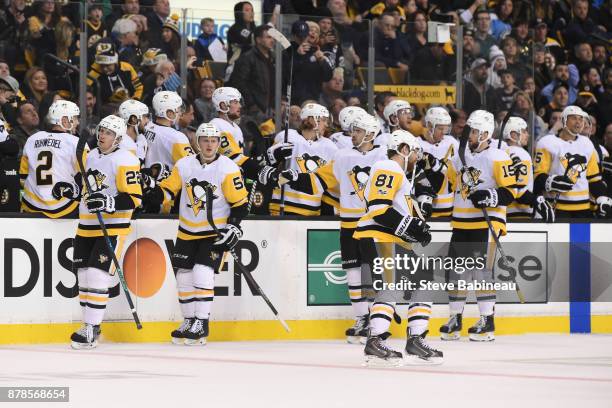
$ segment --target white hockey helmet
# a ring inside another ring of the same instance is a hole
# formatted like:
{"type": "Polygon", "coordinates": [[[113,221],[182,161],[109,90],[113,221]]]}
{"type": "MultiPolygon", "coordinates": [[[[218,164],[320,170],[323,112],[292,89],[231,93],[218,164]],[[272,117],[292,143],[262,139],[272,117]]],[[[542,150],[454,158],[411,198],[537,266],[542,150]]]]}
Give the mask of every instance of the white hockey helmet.
{"type": "Polygon", "coordinates": [[[403,169],[405,173],[407,171],[408,159],[409,155],[414,152],[418,161],[422,158],[422,149],[418,142],[416,137],[409,132],[401,129],[399,129],[392,132],[387,142],[387,150],[391,150],[395,152],[404,158],[404,164],[403,169]],[[407,155],[403,155],[400,151],[402,145],[407,145],[409,149],[410,153],[407,155]]]}
{"type": "Polygon", "coordinates": [[[452,122],[451,118],[448,112],[444,108],[440,107],[430,107],[426,112],[424,120],[425,120],[425,125],[431,124],[434,130],[436,126],[441,125],[450,126],[452,122]]]}
{"type": "Polygon", "coordinates": [[[374,137],[376,137],[380,130],[380,124],[376,118],[366,112],[362,113],[359,113],[354,116],[352,122],[350,126],[351,131],[356,128],[363,129],[367,135],[373,134],[372,141],[374,137]]]}
{"type": "Polygon", "coordinates": [[[137,122],[136,126],[141,122],[142,116],[149,115],[149,110],[147,106],[143,103],[136,100],[130,99],[123,102],[119,107],[119,114],[129,127],[129,121],[132,116],[136,116],[138,122],[137,122]]]}
{"type": "Polygon", "coordinates": [[[208,138],[215,137],[220,139],[221,135],[220,131],[217,128],[214,124],[210,123],[201,123],[195,132],[196,143],[198,151],[202,151],[199,144],[199,139],[203,137],[208,138]]]}
{"type": "Polygon", "coordinates": [[[358,114],[362,114],[367,113],[363,108],[355,106],[350,106],[342,109],[339,113],[338,117],[341,128],[345,132],[349,131],[353,120],[358,114]]]}
{"type": "Polygon", "coordinates": [[[152,101],[153,108],[156,116],[160,118],[176,121],[177,120],[183,106],[183,101],[179,94],[175,92],[171,91],[160,91],[155,94],[152,101]],[[167,111],[172,111],[176,113],[176,114],[174,119],[169,119],[167,115],[167,111]]]}
{"type": "Polygon", "coordinates": [[[212,95],[212,101],[217,111],[220,112],[225,113],[229,111],[229,106],[230,102],[235,100],[240,102],[242,98],[241,94],[236,88],[230,87],[220,87],[215,90],[212,95]],[[226,107],[225,109],[221,109],[221,103],[225,103],[226,107]]]}
{"type": "Polygon", "coordinates": [[[59,100],[52,103],[47,114],[47,120],[49,124],[59,126],[68,131],[72,129],[67,129],[63,127],[62,122],[62,118],[67,117],[70,123],[72,123],[74,117],[80,115],[80,110],[78,106],[74,103],[70,101],[64,100],[59,100]]]}
{"type": "Polygon", "coordinates": [[[523,130],[527,130],[528,126],[525,120],[519,117],[515,117],[513,116],[508,119],[504,128],[502,136],[504,140],[511,139],[511,133],[514,132],[518,133],[520,135],[523,130]]]}
{"type": "Polygon", "coordinates": [[[126,134],[127,130],[127,126],[125,122],[121,117],[114,115],[110,115],[103,118],[99,123],[96,129],[96,136],[99,143],[99,129],[104,128],[114,132],[115,136],[112,146],[106,151],[99,150],[103,153],[107,153],[113,150],[120,144],[122,138],[126,134]]]}
{"type": "Polygon", "coordinates": [[[391,123],[391,119],[390,119],[392,115],[398,115],[399,111],[403,110],[407,110],[411,115],[412,109],[410,103],[404,100],[397,99],[390,101],[384,109],[383,114],[384,118],[388,124],[394,126],[398,125],[394,123],[391,123]]]}
{"type": "Polygon", "coordinates": [[[305,120],[309,117],[313,117],[317,120],[322,117],[329,118],[329,112],[327,108],[319,104],[315,103],[308,103],[302,107],[300,114],[300,119],[305,120]]]}
{"type": "Polygon", "coordinates": [[[570,116],[574,115],[583,117],[585,116],[585,112],[579,107],[574,105],[570,105],[566,107],[565,107],[562,112],[562,124],[565,128],[567,122],[567,118],[570,116]]]}
{"type": "Polygon", "coordinates": [[[485,141],[493,137],[493,134],[495,127],[494,117],[492,113],[484,110],[477,110],[472,112],[465,123],[472,129],[479,130],[481,137],[484,132],[488,132],[487,138],[482,141],[485,141]]]}

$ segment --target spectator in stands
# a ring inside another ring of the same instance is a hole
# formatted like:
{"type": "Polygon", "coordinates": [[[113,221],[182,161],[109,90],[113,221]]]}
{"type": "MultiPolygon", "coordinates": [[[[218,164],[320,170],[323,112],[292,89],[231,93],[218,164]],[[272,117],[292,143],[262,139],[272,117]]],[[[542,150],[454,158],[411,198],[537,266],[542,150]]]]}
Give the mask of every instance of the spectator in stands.
{"type": "Polygon", "coordinates": [[[14,115],[14,110],[13,105],[16,105],[17,100],[19,99],[18,95],[19,91],[19,83],[13,76],[6,76],[4,77],[0,77],[0,119],[2,119],[6,122],[12,122],[14,115]]]}
{"type": "Polygon", "coordinates": [[[325,17],[319,21],[320,34],[319,45],[321,50],[326,57],[332,68],[341,67],[339,68],[344,68],[344,57],[337,30],[333,27],[331,18],[325,17]]]}
{"type": "Polygon", "coordinates": [[[448,83],[455,81],[456,75],[456,57],[447,55],[444,50],[444,44],[431,42],[425,47],[420,49],[416,54],[414,58],[414,62],[412,66],[412,80],[435,83],[439,83],[444,81],[448,83]]]}
{"type": "Polygon", "coordinates": [[[534,21],[533,28],[533,44],[542,46],[546,50],[554,55],[557,60],[562,60],[564,56],[564,51],[558,41],[548,36],[548,25],[543,19],[539,18],[534,21]]]}
{"type": "Polygon", "coordinates": [[[302,21],[296,21],[292,27],[293,40],[290,48],[283,52],[283,90],[288,83],[290,75],[291,55],[293,55],[292,92],[292,103],[301,105],[305,100],[309,99],[318,100],[321,92],[322,83],[331,79],[333,74],[333,71],[323,52],[318,47],[318,38],[314,37],[314,32],[310,30],[308,24],[302,21]]]}
{"type": "Polygon", "coordinates": [[[16,112],[16,123],[11,130],[10,134],[13,139],[16,140],[19,145],[19,151],[18,156],[21,157],[27,138],[39,130],[40,121],[36,107],[32,101],[19,102],[16,112]]]}
{"type": "Polygon", "coordinates": [[[574,63],[578,69],[580,73],[584,72],[585,70],[593,65],[593,54],[591,46],[588,42],[582,42],[575,45],[573,50],[574,56],[574,63]]]}
{"type": "Polygon", "coordinates": [[[260,25],[254,30],[255,46],[241,55],[235,63],[234,69],[230,79],[230,84],[240,90],[243,97],[245,113],[242,115],[251,117],[257,123],[261,123],[270,118],[274,103],[275,64],[272,52],[275,42],[268,32],[270,27],[266,25],[260,25]]]}
{"type": "Polygon", "coordinates": [[[495,9],[495,14],[491,16],[494,17],[491,23],[491,34],[498,42],[511,32],[513,23],[513,0],[502,0],[497,2],[495,9]]]}
{"type": "Polygon", "coordinates": [[[181,39],[179,31],[179,15],[173,14],[167,18],[162,28],[161,36],[162,40],[161,48],[163,53],[167,55],[168,59],[178,65],[179,61],[181,44],[181,39]]]}
{"type": "Polygon", "coordinates": [[[26,69],[24,50],[24,41],[27,35],[27,24],[23,24],[26,20],[26,13],[29,13],[29,7],[26,7],[26,0],[11,0],[7,8],[0,10],[0,27],[4,27],[0,31],[0,49],[4,50],[2,55],[7,62],[12,66],[16,76],[21,78],[26,69]]]}
{"type": "Polygon", "coordinates": [[[404,10],[400,5],[400,0],[385,0],[380,2],[376,2],[364,15],[365,18],[373,19],[380,16],[384,13],[394,12],[398,13],[401,19],[405,19],[405,14],[404,10]]]}
{"type": "Polygon", "coordinates": [[[379,123],[382,132],[389,132],[389,127],[384,117],[384,109],[388,103],[398,96],[395,93],[387,91],[383,92],[376,93],[374,100],[374,104],[375,116],[379,123]]]}
{"type": "Polygon", "coordinates": [[[421,11],[417,11],[412,15],[410,20],[407,21],[407,28],[405,38],[403,41],[407,41],[409,50],[412,56],[416,55],[419,51],[427,46],[427,17],[425,13],[421,11]]]}
{"type": "Polygon", "coordinates": [[[214,41],[218,39],[227,51],[225,44],[221,38],[214,32],[214,27],[215,23],[213,18],[202,18],[200,26],[201,33],[196,40],[194,45],[196,53],[198,60],[198,65],[202,65],[202,62],[208,60],[213,60],[208,48],[214,41]]]}
{"type": "Polygon", "coordinates": [[[537,89],[535,81],[533,77],[529,76],[525,79],[522,90],[531,98],[531,99],[535,104],[536,99],[536,95],[537,89]]]}
{"type": "Polygon", "coordinates": [[[112,36],[118,51],[119,61],[123,61],[128,63],[134,67],[139,67],[142,60],[142,52],[139,46],[139,38],[137,34],[137,25],[133,20],[126,18],[120,18],[114,24],[112,30],[112,36]]]}
{"type": "Polygon", "coordinates": [[[91,78],[97,79],[97,83],[100,87],[100,103],[104,105],[110,102],[119,103],[131,98],[141,100],[143,93],[143,86],[134,68],[129,64],[118,59],[118,55],[114,46],[112,43],[100,42],[96,49],[95,63],[92,66],[87,79],[87,86],[96,86],[91,78]]]}
{"type": "MultiPolygon", "coordinates": [[[[523,91],[518,91],[515,96],[515,102],[516,102],[514,111],[516,115],[522,118],[529,123],[529,117],[531,112],[535,112],[534,106],[531,98],[528,93],[523,91]]],[[[547,126],[545,122],[538,115],[534,114],[533,116],[534,120],[534,135],[536,136],[540,135],[547,130],[547,126]]]]}
{"type": "Polygon", "coordinates": [[[183,132],[190,126],[194,125],[195,115],[195,111],[193,103],[190,102],[184,99],[183,102],[184,106],[184,110],[180,115],[177,122],[178,130],[183,132]]]}
{"type": "Polygon", "coordinates": [[[494,91],[494,102],[491,106],[494,113],[504,110],[504,111],[508,111],[513,104],[515,96],[520,90],[516,85],[513,73],[509,70],[503,70],[499,72],[501,79],[502,87],[494,91]]]}
{"type": "Polygon", "coordinates": [[[520,61],[529,66],[532,62],[532,48],[533,42],[529,30],[529,24],[527,20],[523,19],[519,19],[515,24],[515,27],[512,33],[512,37],[516,39],[520,61]]]}
{"type": "Polygon", "coordinates": [[[328,81],[323,83],[322,90],[319,100],[320,104],[327,107],[331,107],[336,99],[342,99],[343,94],[344,80],[341,69],[335,69],[332,78],[328,81]]]}
{"type": "Polygon", "coordinates": [[[489,33],[491,22],[491,18],[489,12],[485,10],[478,10],[474,15],[476,30],[475,35],[475,39],[479,46],[480,52],[479,56],[486,58],[489,54],[490,48],[494,45],[496,45],[496,39],[491,35],[489,33]]]}
{"type": "Polygon", "coordinates": [[[22,92],[24,96],[28,99],[34,100],[37,104],[40,103],[45,93],[49,91],[48,85],[47,76],[45,72],[42,68],[34,66],[27,71],[25,77],[25,82],[22,87],[22,92]]]}
{"type": "Polygon", "coordinates": [[[600,43],[595,43],[592,45],[593,55],[593,65],[599,72],[601,77],[602,76],[609,61],[608,54],[607,50],[605,45],[600,43]]]}
{"type": "Polygon", "coordinates": [[[86,20],[87,47],[94,47],[97,42],[104,38],[108,35],[106,27],[112,27],[112,25],[105,25],[102,20],[103,12],[102,5],[98,4],[91,4],[88,9],[88,15],[86,20]]]}
{"type": "Polygon", "coordinates": [[[407,74],[411,55],[407,42],[401,37],[401,33],[397,31],[397,27],[393,16],[389,14],[384,14],[379,21],[374,33],[374,45],[376,62],[382,63],[387,67],[398,68],[407,74]]]}
{"type": "Polygon", "coordinates": [[[589,90],[593,93],[594,97],[598,98],[602,96],[604,92],[603,84],[600,77],[598,70],[594,67],[590,67],[585,69],[581,76],[583,86],[589,90]]]}
{"type": "Polygon", "coordinates": [[[609,38],[603,30],[588,16],[589,10],[589,4],[588,0],[573,0],[572,12],[573,16],[563,33],[565,45],[568,49],[572,49],[577,44],[588,41],[589,37],[594,34],[600,35],[605,38],[609,38]]]}
{"type": "Polygon", "coordinates": [[[210,122],[216,115],[216,109],[212,101],[212,95],[216,87],[215,83],[212,79],[208,78],[201,79],[199,90],[199,96],[194,102],[196,110],[196,115],[200,118],[200,122],[210,122]]]}
{"type": "Polygon", "coordinates": [[[234,63],[239,57],[240,53],[248,51],[254,44],[253,32],[255,28],[253,7],[251,3],[247,1],[242,1],[235,4],[234,9],[234,14],[235,22],[228,31],[227,36],[228,45],[227,60],[230,65],[234,63]]]}
{"type": "Polygon", "coordinates": [[[506,59],[507,69],[512,72],[518,86],[522,86],[525,78],[531,74],[525,63],[521,61],[517,40],[515,38],[508,36],[502,42],[502,49],[506,59]]]}
{"type": "MultiPolygon", "coordinates": [[[[78,73],[73,71],[67,70],[65,66],[54,60],[45,57],[43,68],[47,76],[49,85],[49,89],[61,91],[67,97],[76,97],[78,86],[78,73]]],[[[77,47],[76,40],[76,31],[74,26],[70,21],[62,20],[56,26],[54,31],[56,51],[54,52],[55,56],[66,63],[73,65],[78,65],[77,47]]]]}
{"type": "Polygon", "coordinates": [[[10,68],[6,61],[4,59],[0,59],[0,77],[4,77],[9,76],[11,75],[10,68]]]}
{"type": "Polygon", "coordinates": [[[542,89],[545,85],[551,82],[553,78],[553,73],[547,61],[546,55],[546,51],[545,47],[539,44],[535,44],[533,48],[533,56],[534,70],[533,75],[536,85],[538,89],[542,89]]]}
{"type": "Polygon", "coordinates": [[[475,36],[474,30],[468,28],[464,28],[463,35],[463,65],[464,69],[469,68],[480,52],[479,46],[475,41],[475,36]]]}
{"type": "Polygon", "coordinates": [[[139,0],[123,0],[120,9],[115,8],[105,19],[105,23],[106,27],[113,27],[115,23],[118,19],[125,18],[128,16],[140,16],[140,7],[139,0]]]}
{"type": "Polygon", "coordinates": [[[542,118],[545,122],[548,122],[553,110],[562,110],[569,105],[569,97],[568,86],[563,83],[558,83],[553,90],[553,96],[551,102],[544,106],[538,113],[542,118]]]}
{"type": "Polygon", "coordinates": [[[158,64],[168,60],[167,55],[163,53],[161,49],[157,48],[151,48],[144,51],[142,62],[141,61],[139,76],[144,86],[144,94],[148,94],[156,86],[155,69],[158,64]]]}
{"type": "Polygon", "coordinates": [[[163,26],[170,14],[170,7],[169,0],[154,0],[153,7],[151,11],[146,14],[148,33],[148,47],[153,48],[162,48],[162,37],[161,35],[163,26]]]}
{"type": "Polygon", "coordinates": [[[449,113],[451,117],[452,124],[450,134],[458,139],[461,137],[467,119],[467,115],[464,110],[456,109],[450,109],[449,113]]]}
{"type": "Polygon", "coordinates": [[[494,101],[495,96],[494,95],[493,88],[487,84],[488,72],[488,62],[483,58],[479,58],[473,62],[470,68],[470,73],[467,80],[464,83],[464,104],[463,108],[468,115],[478,109],[490,109],[494,101]]]}
{"type": "Polygon", "coordinates": [[[36,66],[43,66],[43,56],[48,53],[54,54],[56,50],[54,31],[55,27],[63,18],[61,15],[61,7],[52,0],[45,0],[34,4],[33,9],[34,15],[28,19],[29,43],[29,49],[28,47],[30,61],[33,61],[36,66]]]}
{"type": "Polygon", "coordinates": [[[496,89],[502,87],[502,83],[500,75],[500,71],[508,69],[507,68],[505,57],[503,53],[497,46],[493,46],[490,50],[489,57],[489,62],[490,66],[488,72],[487,84],[496,89]]]}
{"type": "Polygon", "coordinates": [[[541,94],[547,103],[552,100],[553,90],[559,83],[564,83],[569,90],[569,104],[573,104],[576,100],[578,88],[577,87],[580,79],[578,70],[574,64],[558,63],[557,64],[554,69],[554,79],[541,90],[541,94]]]}
{"type": "Polygon", "coordinates": [[[342,131],[339,121],[339,112],[344,108],[348,106],[344,99],[340,98],[335,98],[329,106],[329,111],[331,116],[330,125],[330,133],[334,133],[338,131],[342,131]]]}

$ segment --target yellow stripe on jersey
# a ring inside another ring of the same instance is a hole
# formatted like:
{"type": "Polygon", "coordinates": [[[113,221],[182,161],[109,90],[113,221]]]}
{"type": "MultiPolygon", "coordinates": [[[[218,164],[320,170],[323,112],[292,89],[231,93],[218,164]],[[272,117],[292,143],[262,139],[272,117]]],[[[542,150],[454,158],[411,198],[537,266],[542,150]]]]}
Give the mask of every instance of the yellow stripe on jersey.
{"type": "Polygon", "coordinates": [[[140,206],[141,202],[142,191],[140,181],[140,171],[139,166],[119,166],[116,175],[115,184],[116,182],[117,191],[129,194],[134,203],[135,207],[140,206]]]}
{"type": "Polygon", "coordinates": [[[369,203],[375,200],[386,200],[391,201],[399,189],[404,176],[405,175],[384,169],[377,169],[370,179],[372,183],[368,192],[367,201],[369,203]]]}
{"type": "Polygon", "coordinates": [[[219,153],[233,160],[237,165],[241,166],[249,157],[244,156],[242,147],[237,143],[231,132],[223,131],[222,130],[221,135],[219,153]]]}
{"type": "Polygon", "coordinates": [[[601,175],[599,169],[598,159],[596,156],[596,152],[593,152],[590,157],[587,165],[586,174],[587,179],[589,183],[597,182],[601,180],[601,175]]]}
{"type": "Polygon", "coordinates": [[[160,182],[159,186],[164,193],[163,205],[168,205],[172,203],[177,195],[182,189],[182,179],[180,175],[179,169],[176,165],[171,171],[170,176],[160,182]]]}
{"type": "Polygon", "coordinates": [[[541,148],[536,150],[534,162],[534,178],[541,174],[549,174],[551,168],[552,162],[552,155],[547,149],[541,148]]]}
{"type": "Polygon", "coordinates": [[[26,179],[28,175],[29,168],[29,164],[27,155],[22,155],[20,162],[20,171],[19,169],[21,187],[23,188],[26,179]]]}
{"type": "Polygon", "coordinates": [[[246,203],[248,194],[244,185],[244,180],[243,180],[240,172],[234,172],[226,175],[221,185],[221,189],[226,200],[229,204],[233,207],[239,206],[246,203]]]}
{"type": "Polygon", "coordinates": [[[190,145],[189,144],[179,143],[174,143],[172,146],[172,160],[174,165],[178,160],[179,160],[184,157],[194,154],[192,149],[190,145]]]}
{"type": "Polygon", "coordinates": [[[40,213],[44,215],[49,218],[55,219],[64,217],[70,214],[78,208],[79,202],[75,201],[67,201],[67,205],[64,207],[60,207],[60,209],[53,211],[42,209],[37,207],[31,203],[24,199],[21,203],[21,211],[29,213],[40,213]]]}

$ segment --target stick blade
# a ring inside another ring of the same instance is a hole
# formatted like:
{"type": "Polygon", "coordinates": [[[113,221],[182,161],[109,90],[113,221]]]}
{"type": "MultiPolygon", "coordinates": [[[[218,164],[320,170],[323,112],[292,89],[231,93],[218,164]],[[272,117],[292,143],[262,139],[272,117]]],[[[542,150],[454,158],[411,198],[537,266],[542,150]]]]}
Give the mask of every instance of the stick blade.
{"type": "Polygon", "coordinates": [[[291,45],[288,39],[279,31],[275,28],[271,27],[273,28],[268,29],[268,34],[280,44],[283,48],[284,49],[288,49],[291,45]]]}

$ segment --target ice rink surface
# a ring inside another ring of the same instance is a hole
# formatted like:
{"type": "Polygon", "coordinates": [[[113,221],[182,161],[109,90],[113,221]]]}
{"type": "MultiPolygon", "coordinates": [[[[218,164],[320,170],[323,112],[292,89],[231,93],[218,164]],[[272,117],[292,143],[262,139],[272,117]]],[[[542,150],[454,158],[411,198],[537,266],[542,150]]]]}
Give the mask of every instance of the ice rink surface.
{"type": "MultiPolygon", "coordinates": [[[[289,407],[327,408],[332,407],[483,407],[477,403],[487,402],[487,407],[612,407],[612,335],[521,335],[517,336],[499,336],[494,343],[445,342],[429,338],[431,344],[445,353],[445,364],[436,366],[406,366],[395,368],[370,368],[362,366],[362,347],[337,341],[253,342],[214,342],[202,347],[177,346],[169,344],[133,344],[101,343],[97,349],[75,351],[64,345],[0,346],[0,386],[70,386],[70,403],[12,404],[19,407],[36,406],[107,407],[289,407]]],[[[396,339],[389,342],[398,350],[403,349],[404,340],[396,339]]]]}

